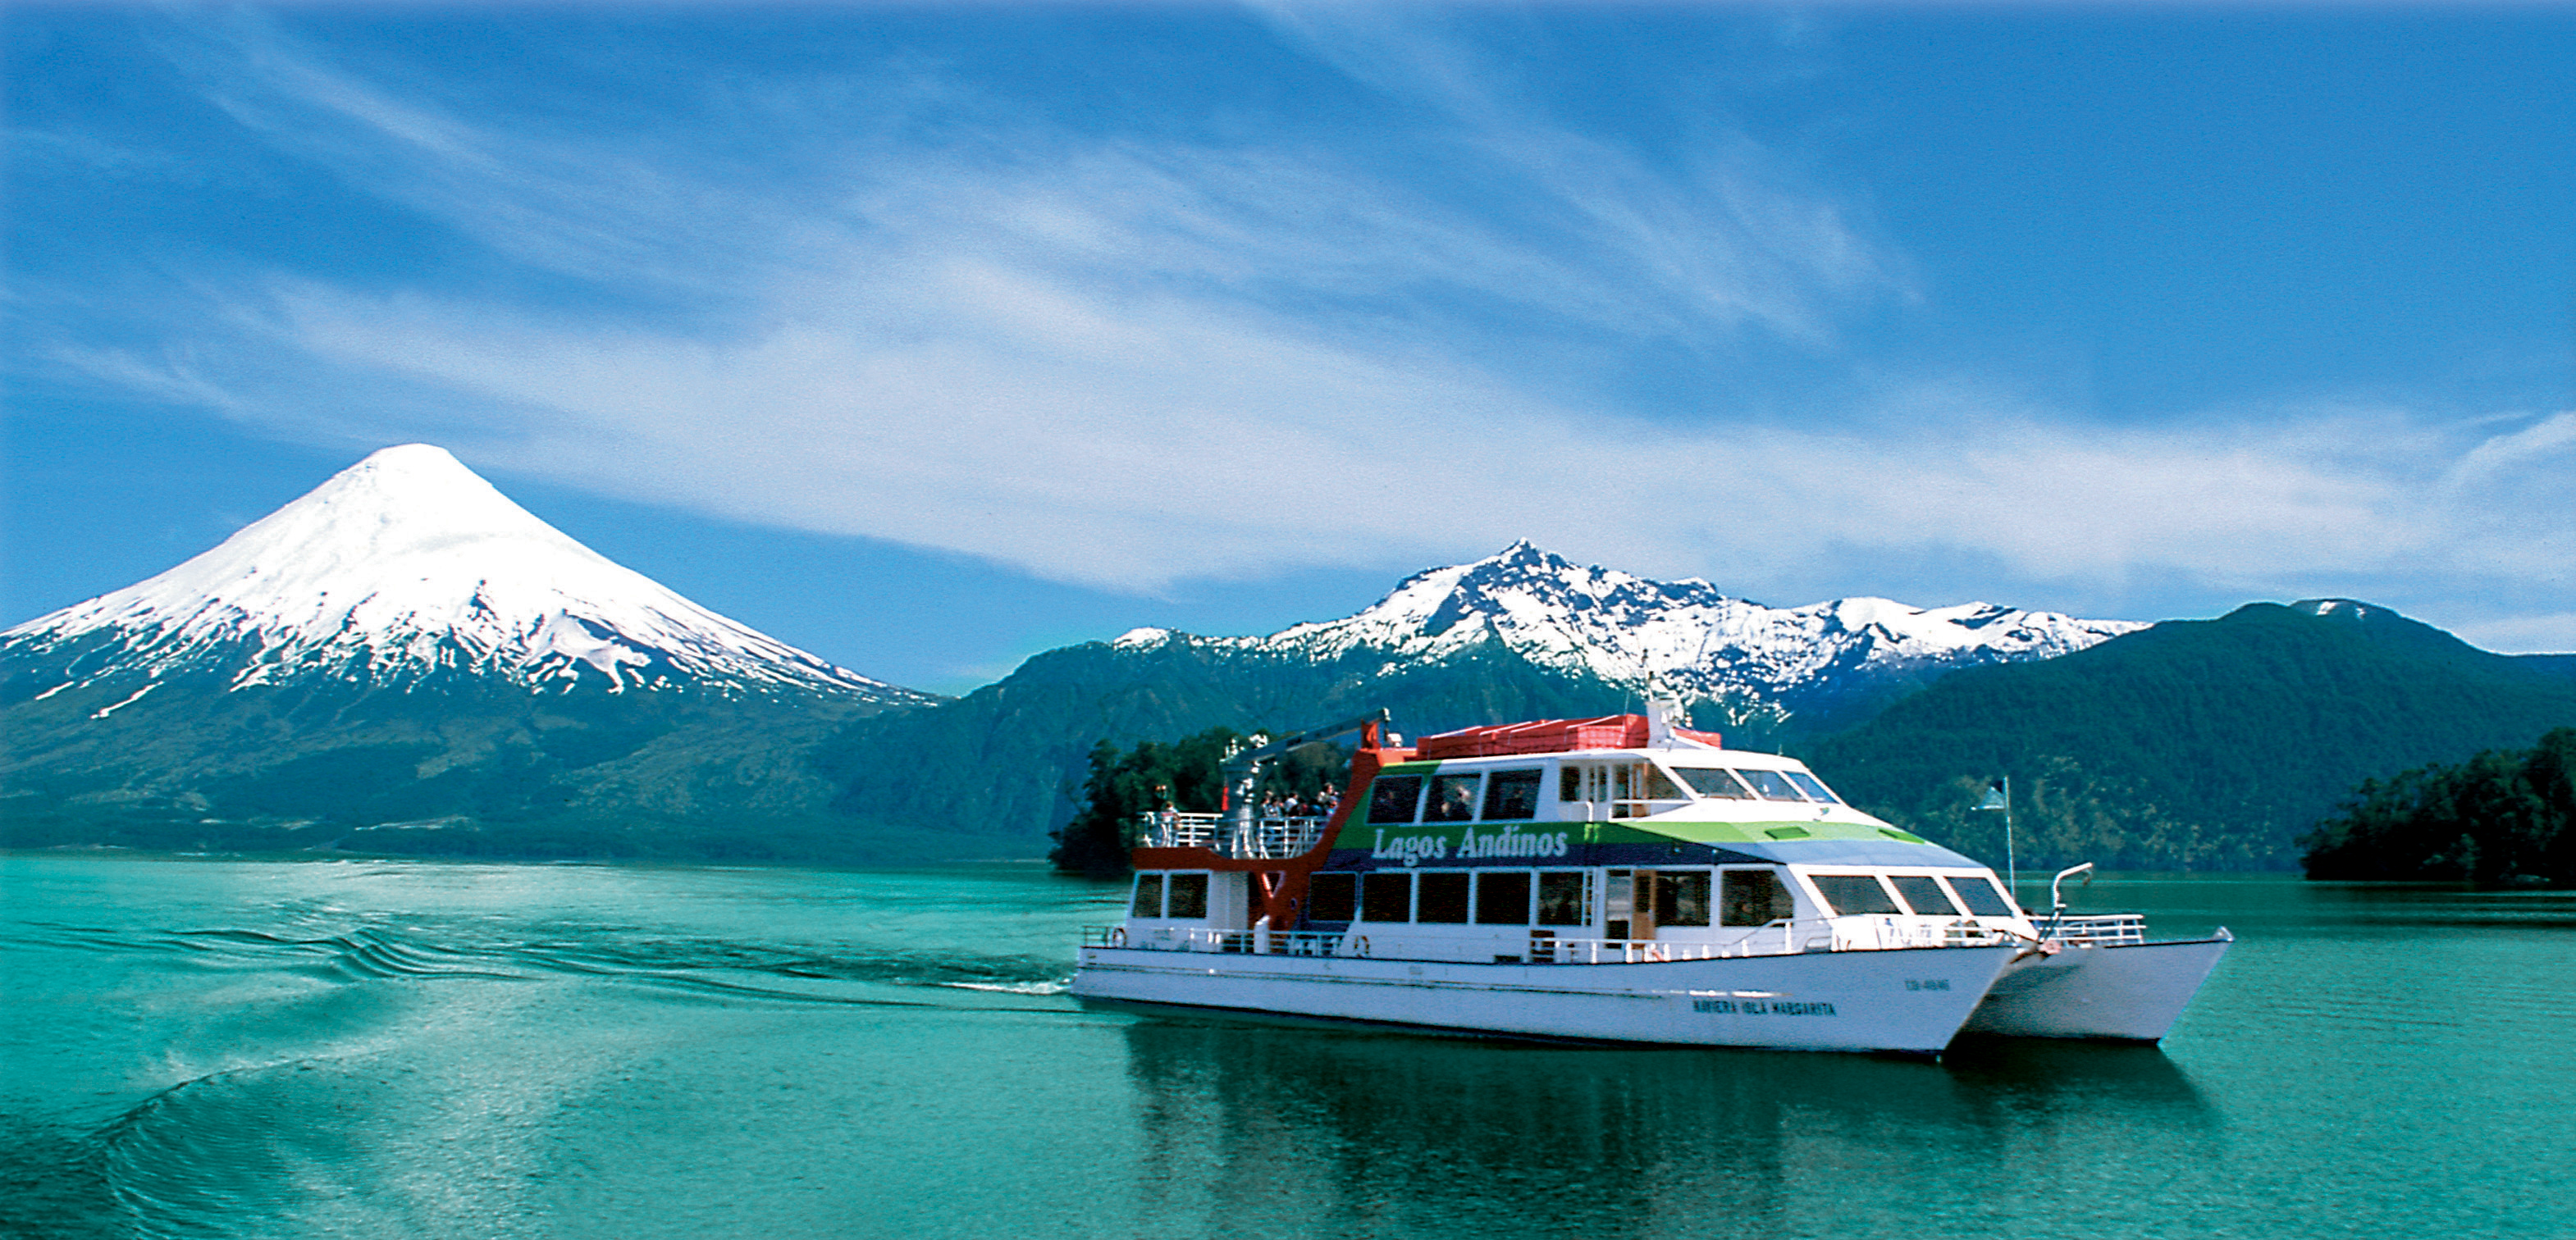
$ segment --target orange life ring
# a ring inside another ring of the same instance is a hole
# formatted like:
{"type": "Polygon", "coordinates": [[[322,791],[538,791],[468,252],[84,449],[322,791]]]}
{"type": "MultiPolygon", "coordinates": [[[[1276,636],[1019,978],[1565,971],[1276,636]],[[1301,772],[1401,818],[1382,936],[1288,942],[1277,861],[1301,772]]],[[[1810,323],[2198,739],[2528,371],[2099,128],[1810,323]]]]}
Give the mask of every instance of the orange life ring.
{"type": "Polygon", "coordinates": [[[1123,926],[1111,928],[1106,938],[1106,945],[1111,948],[1125,948],[1127,937],[1123,926]]]}

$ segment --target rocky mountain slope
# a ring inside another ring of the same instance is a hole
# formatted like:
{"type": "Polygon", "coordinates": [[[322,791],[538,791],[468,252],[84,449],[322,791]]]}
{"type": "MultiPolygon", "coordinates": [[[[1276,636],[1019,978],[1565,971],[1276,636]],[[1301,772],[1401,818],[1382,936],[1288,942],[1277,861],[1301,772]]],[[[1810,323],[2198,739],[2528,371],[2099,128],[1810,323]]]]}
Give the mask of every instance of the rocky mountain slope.
{"type": "Polygon", "coordinates": [[[1026,834],[1058,826],[1070,816],[1086,753],[1095,743],[1177,738],[1215,725],[1291,729],[1386,706],[1408,734],[1539,717],[1600,715],[1634,708],[1649,681],[1692,704],[1695,724],[1763,748],[1853,721],[1952,669],[2054,657],[2142,627],[1976,604],[1929,610],[1872,598],[1776,609],[1725,595],[1703,581],[1659,582],[1566,560],[1523,542],[1485,560],[1418,573],[1357,615],[1254,637],[1204,637],[1151,628],[1035,656],[1005,680],[938,708],[856,722],[817,754],[828,776],[844,786],[843,811],[916,829],[1026,834]]]}

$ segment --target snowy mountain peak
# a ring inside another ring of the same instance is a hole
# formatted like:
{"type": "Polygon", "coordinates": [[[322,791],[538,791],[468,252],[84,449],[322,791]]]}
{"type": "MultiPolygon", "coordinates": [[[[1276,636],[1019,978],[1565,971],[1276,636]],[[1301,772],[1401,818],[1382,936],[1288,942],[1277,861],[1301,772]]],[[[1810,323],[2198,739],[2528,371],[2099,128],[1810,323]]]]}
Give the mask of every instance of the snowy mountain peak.
{"type": "Polygon", "coordinates": [[[1781,703],[1832,699],[1907,675],[2069,653],[2144,625],[2003,608],[1980,602],[1928,609],[1872,596],[1777,609],[1726,595],[1704,580],[1656,581],[1616,570],[1577,564],[1523,540],[1485,559],[1416,573],[1368,609],[1343,619],[1297,626],[1260,638],[1193,638],[1188,640],[1316,661],[1367,655],[1389,671],[1436,662],[1493,641],[1538,666],[1640,688],[1649,683],[1699,701],[1781,703]]]}
{"type": "Polygon", "coordinates": [[[921,695],[857,675],[705,609],[576,542],[523,509],[443,449],[417,443],[380,450],[197,557],[146,581],[28,622],[0,636],[12,655],[80,650],[69,673],[84,681],[140,670],[156,678],[175,669],[223,670],[235,689],[311,676],[389,684],[452,670],[494,675],[535,688],[709,688],[722,692],[796,688],[894,703],[924,700],[921,695]]]}

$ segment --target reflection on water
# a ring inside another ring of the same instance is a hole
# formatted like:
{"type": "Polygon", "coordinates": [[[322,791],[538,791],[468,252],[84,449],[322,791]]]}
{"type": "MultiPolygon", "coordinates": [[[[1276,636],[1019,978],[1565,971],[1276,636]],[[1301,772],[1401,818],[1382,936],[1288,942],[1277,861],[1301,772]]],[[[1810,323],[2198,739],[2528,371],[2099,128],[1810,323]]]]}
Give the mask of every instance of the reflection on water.
{"type": "Polygon", "coordinates": [[[1127,1030],[1129,1071],[1141,1091],[1139,1122],[1152,1143],[1131,1189],[1153,1214],[1273,1233],[1240,1209],[1321,1222],[1324,1234],[1800,1234],[1821,1208],[1855,1217],[1964,1206],[2015,1178],[2005,1164],[2194,1157],[2213,1143],[2214,1117],[2184,1073],[2155,1048],[2000,1043],[1969,1048],[1945,1064],[1854,1056],[1721,1050],[1569,1048],[1323,1030],[1261,1023],[1161,1019],[1127,1030]]]}
{"type": "Polygon", "coordinates": [[[2573,896],[2307,885],[2287,877],[2108,876],[2084,895],[2088,910],[2135,907],[2176,936],[2233,927],[2238,944],[2163,1049],[2004,1040],[1963,1043],[1940,1062],[1732,1050],[1578,1048],[1083,1010],[1062,992],[1079,926],[1115,919],[1122,893],[1023,869],[878,873],[352,863],[278,864],[0,854],[0,1235],[276,1237],[673,1237],[1136,1238],[1853,1237],[2576,1236],[2575,1118],[2573,896]]]}

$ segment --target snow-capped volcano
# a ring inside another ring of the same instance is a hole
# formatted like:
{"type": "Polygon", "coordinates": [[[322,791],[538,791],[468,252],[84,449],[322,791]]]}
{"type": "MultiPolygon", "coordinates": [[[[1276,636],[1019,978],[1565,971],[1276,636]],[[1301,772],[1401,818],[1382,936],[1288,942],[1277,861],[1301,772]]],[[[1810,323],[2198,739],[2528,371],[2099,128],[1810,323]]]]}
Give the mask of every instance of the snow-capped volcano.
{"type": "Polygon", "coordinates": [[[1199,638],[1149,628],[1128,633],[1117,644],[1137,648],[1173,641],[1319,661],[1361,656],[1381,660],[1385,673],[1446,659],[1497,642],[1534,666],[1642,689],[1649,683],[1687,699],[1738,706],[1836,698],[1897,678],[1958,667],[2058,656],[2146,626],[2134,622],[2087,620],[1973,602],[1931,610],[1866,596],[1780,609],[1725,595],[1704,580],[1660,582],[1601,567],[1579,566],[1524,541],[1482,561],[1419,572],[1368,609],[1339,620],[1299,625],[1265,637],[1199,638]]]}
{"type": "Polygon", "coordinates": [[[157,576],[0,633],[0,648],[19,660],[68,655],[63,682],[39,696],[112,677],[218,672],[236,689],[308,679],[404,686],[446,671],[497,677],[538,690],[707,689],[722,693],[797,690],[899,705],[929,698],[846,670],[705,609],[585,547],[527,512],[439,447],[417,444],[380,450],[210,550],[157,576]]]}

